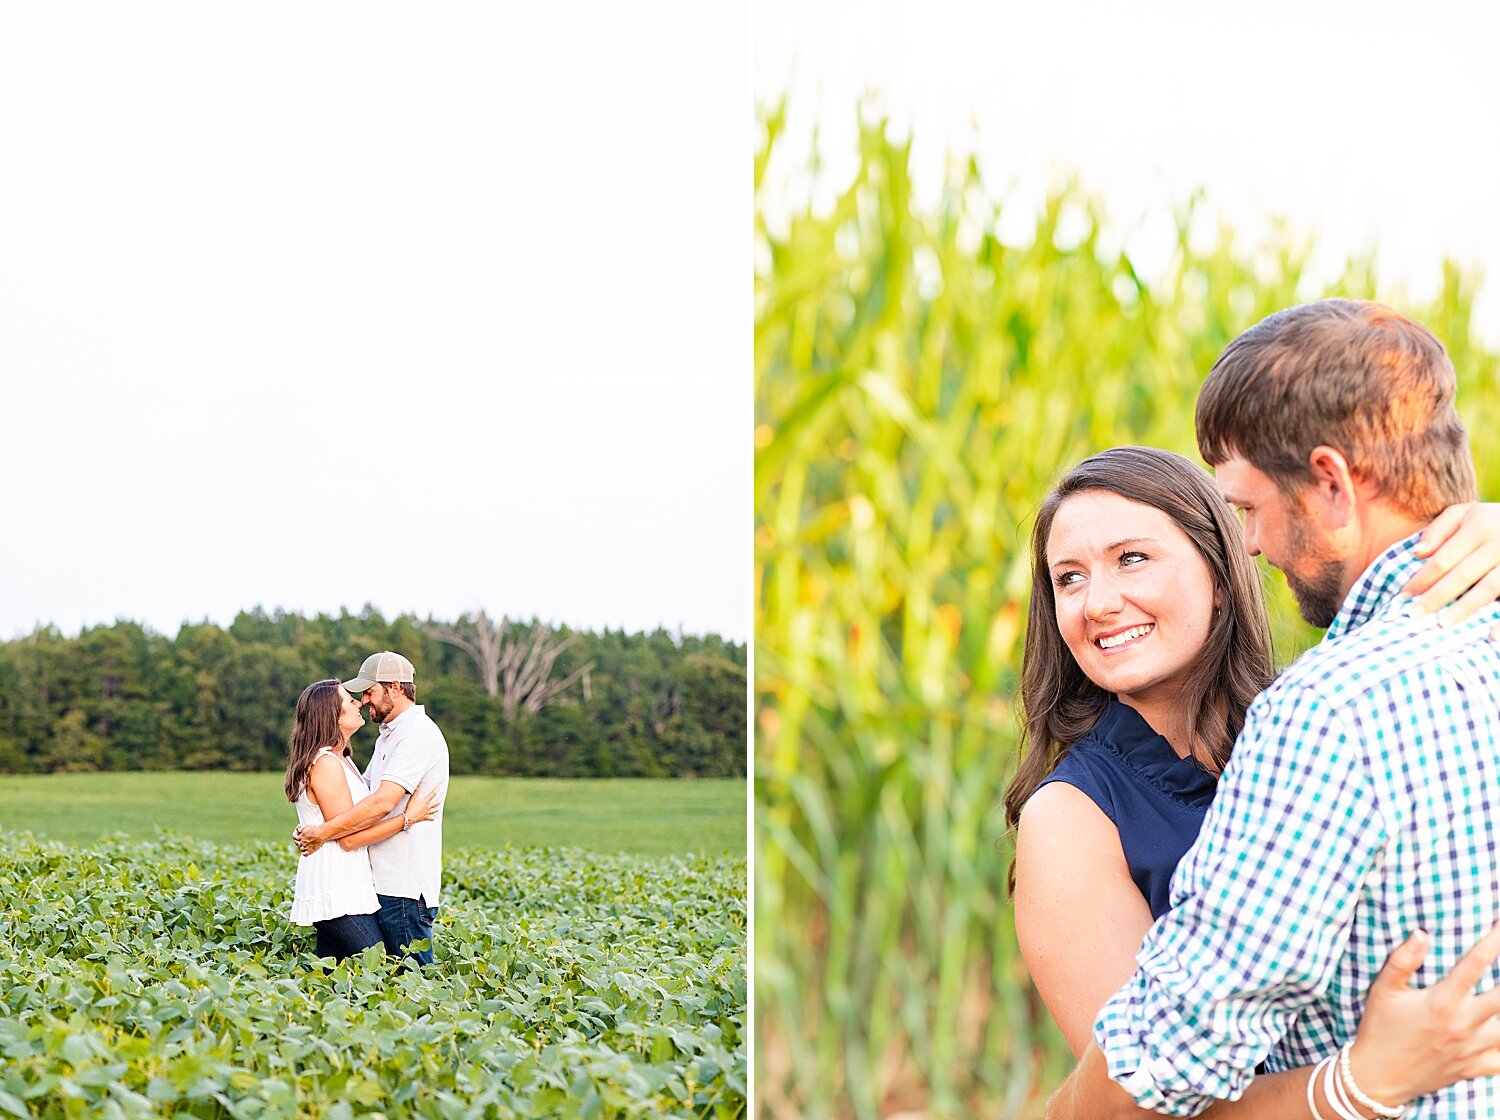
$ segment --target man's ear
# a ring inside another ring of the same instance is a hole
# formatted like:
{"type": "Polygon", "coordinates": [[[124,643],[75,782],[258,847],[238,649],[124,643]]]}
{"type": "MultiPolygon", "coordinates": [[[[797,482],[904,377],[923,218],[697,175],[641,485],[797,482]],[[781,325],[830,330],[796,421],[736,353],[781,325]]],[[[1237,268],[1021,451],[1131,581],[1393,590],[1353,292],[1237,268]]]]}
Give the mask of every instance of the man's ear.
{"type": "Polygon", "coordinates": [[[1341,528],[1354,514],[1358,506],[1370,497],[1368,484],[1357,478],[1344,455],[1338,449],[1325,445],[1318,445],[1309,453],[1308,464],[1313,479],[1312,486],[1318,500],[1329,517],[1326,523],[1329,528],[1341,528]]]}

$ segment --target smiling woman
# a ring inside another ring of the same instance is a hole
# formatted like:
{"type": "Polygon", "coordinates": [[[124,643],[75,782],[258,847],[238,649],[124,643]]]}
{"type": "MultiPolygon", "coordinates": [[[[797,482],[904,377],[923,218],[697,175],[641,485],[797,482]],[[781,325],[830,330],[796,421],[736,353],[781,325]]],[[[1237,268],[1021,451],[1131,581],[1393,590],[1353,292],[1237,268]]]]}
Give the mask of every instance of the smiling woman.
{"type": "Polygon", "coordinates": [[[1151,448],[1122,446],[1093,456],[1069,471],[1043,503],[1033,531],[1033,582],[1022,674],[1028,748],[1006,797],[1007,816],[1018,832],[1014,880],[1018,941],[1038,989],[1075,1054],[1085,1048],[1096,1011],[1133,968],[1134,951],[1153,919],[1168,910],[1171,873],[1197,834],[1249,702],[1273,677],[1272,644],[1259,581],[1231,510],[1206,472],[1179,455],[1151,448]],[[1099,919],[1083,931],[1074,920],[1082,905],[1099,919]]]}
{"type": "Polygon", "coordinates": [[[1180,757],[1188,756],[1193,741],[1186,728],[1192,714],[1176,701],[1200,660],[1219,601],[1210,569],[1185,532],[1163,511],[1108,491],[1096,490],[1077,494],[1058,505],[1046,548],[1055,593],[1055,613],[1059,634],[1085,675],[1162,731],[1180,757]],[[1121,528],[1129,526],[1129,535],[1120,539],[1121,528]]]}
{"type": "Polygon", "coordinates": [[[1248,705],[1273,676],[1272,648],[1259,578],[1241,539],[1239,526],[1209,475],[1184,457],[1151,447],[1119,447],[1091,457],[1068,472],[1041,506],[1032,534],[1033,578],[1022,672],[1028,750],[1006,802],[1013,821],[1024,803],[1071,745],[1088,731],[1111,696],[1131,706],[1172,742],[1180,757],[1192,754],[1210,771],[1222,768],[1248,705]],[[1120,640],[1142,625],[1151,628],[1146,634],[1120,640]]]}

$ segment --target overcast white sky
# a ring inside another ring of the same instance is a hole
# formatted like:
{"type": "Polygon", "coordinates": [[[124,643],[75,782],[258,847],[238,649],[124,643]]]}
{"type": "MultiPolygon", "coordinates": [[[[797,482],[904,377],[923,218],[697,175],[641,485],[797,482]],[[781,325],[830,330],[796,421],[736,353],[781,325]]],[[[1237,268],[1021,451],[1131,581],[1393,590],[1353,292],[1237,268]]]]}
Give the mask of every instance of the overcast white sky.
{"type": "Polygon", "coordinates": [[[448,619],[471,609],[587,627],[670,628],[747,639],[750,599],[750,30],[745,8],[674,0],[555,4],[96,2],[0,7],[0,466],[7,496],[0,548],[0,640],[51,622],[65,630],[130,618],[172,635],[184,620],[220,622],[254,606],[316,613],[363,606],[448,619]]]}
{"type": "Polygon", "coordinates": [[[990,182],[1011,185],[1025,229],[1046,186],[1071,169],[1098,195],[1147,267],[1169,228],[1170,209],[1201,185],[1215,211],[1253,239],[1277,213],[1320,240],[1313,272],[1324,277],[1352,250],[1375,247],[1380,272],[1418,298],[1437,291],[1443,255],[1485,268],[1489,278],[1475,315],[1486,341],[1500,347],[1500,89],[1495,60],[1500,20],[1487,6],[1441,0],[1419,5],[1268,0],[1248,6],[1153,0],[1132,4],[1087,0],[1059,3],[856,0],[754,0],[756,96],[768,100],[791,88],[791,133],[804,143],[817,121],[832,183],[847,183],[858,100],[864,94],[913,135],[917,185],[931,197],[949,150],[976,151],[990,182]]]}
{"type": "Polygon", "coordinates": [[[0,637],[133,618],[170,635],[184,619],[227,622],[241,609],[409,611],[446,618],[474,609],[590,627],[675,627],[747,638],[750,595],[750,105],[791,87],[794,135],[819,125],[833,178],[852,153],[855,102],[866,93],[916,134],[918,187],[935,185],[947,149],[971,149],[1023,205],[1071,169],[1100,195],[1147,265],[1152,233],[1195,186],[1247,233],[1278,212],[1319,236],[1325,261],[1375,245],[1383,274],[1429,294],[1444,253],[1489,271],[1477,319],[1491,345],[1500,345],[1500,84],[1492,78],[1496,19],[1457,3],[1336,5],[1046,4],[805,0],[392,4],[94,2],[0,7],[0,460],[8,495],[0,555],[0,637]]]}

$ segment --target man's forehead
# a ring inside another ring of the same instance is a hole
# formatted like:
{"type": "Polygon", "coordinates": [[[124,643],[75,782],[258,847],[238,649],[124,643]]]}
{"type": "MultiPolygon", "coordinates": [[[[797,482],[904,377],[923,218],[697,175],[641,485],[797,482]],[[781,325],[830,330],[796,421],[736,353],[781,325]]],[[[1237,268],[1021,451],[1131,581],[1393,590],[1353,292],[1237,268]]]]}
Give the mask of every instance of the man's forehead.
{"type": "Polygon", "coordinates": [[[1214,476],[1224,497],[1231,502],[1242,501],[1262,493],[1266,487],[1275,487],[1271,479],[1244,459],[1236,456],[1225,460],[1214,467],[1214,476]]]}

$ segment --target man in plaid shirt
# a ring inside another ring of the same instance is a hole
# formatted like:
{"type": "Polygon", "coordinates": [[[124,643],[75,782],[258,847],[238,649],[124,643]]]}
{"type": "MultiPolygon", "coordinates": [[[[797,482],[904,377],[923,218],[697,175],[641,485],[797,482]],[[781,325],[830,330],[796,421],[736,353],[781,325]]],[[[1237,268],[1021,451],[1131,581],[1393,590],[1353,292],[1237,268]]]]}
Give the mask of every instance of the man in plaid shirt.
{"type": "MultiPolygon", "coordinates": [[[[1420,563],[1413,551],[1421,530],[1445,505],[1474,499],[1473,467],[1453,401],[1456,377],[1440,343],[1421,326],[1377,304],[1329,299],[1273,314],[1231,343],[1206,379],[1197,407],[1198,442],[1226,497],[1243,515],[1247,547],[1283,571],[1307,620],[1329,629],[1322,643],[1302,656],[1252,705],[1199,838],[1175,872],[1171,909],[1144,940],[1134,977],[1102,1008],[1090,1048],[1048,1115],[1131,1116],[1149,1110],[1184,1117],[1241,1094],[1260,1063],[1272,1071],[1316,1063],[1353,1038],[1371,983],[1390,952],[1420,928],[1430,946],[1415,983],[1430,986],[1500,918],[1500,645],[1488,637],[1498,615],[1493,604],[1466,623],[1445,628],[1398,593],[1420,563]]],[[[1468,1118],[1500,1116],[1500,1078],[1484,1076],[1412,1101],[1408,1116],[1468,1118]]],[[[1356,1051],[1350,1056],[1352,1077],[1369,1097],[1382,1100],[1382,1071],[1356,1051]]],[[[1500,975],[1491,966],[1478,986],[1491,989],[1500,975]]]]}

